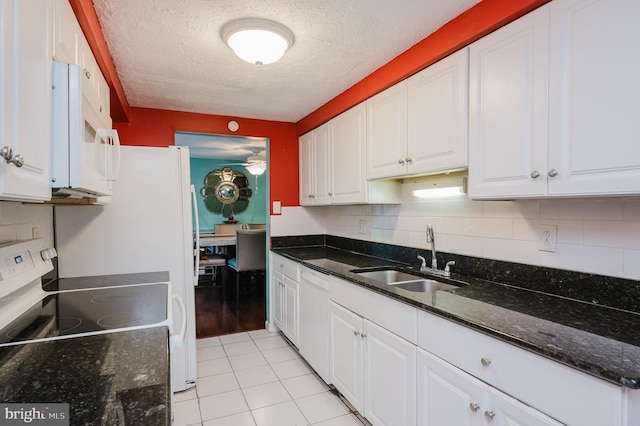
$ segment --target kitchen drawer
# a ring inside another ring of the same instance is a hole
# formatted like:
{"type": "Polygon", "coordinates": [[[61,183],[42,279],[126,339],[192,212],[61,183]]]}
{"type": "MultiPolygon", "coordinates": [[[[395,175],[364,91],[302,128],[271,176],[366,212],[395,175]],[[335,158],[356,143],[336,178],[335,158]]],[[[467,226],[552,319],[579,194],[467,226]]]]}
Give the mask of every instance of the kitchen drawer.
{"type": "Polygon", "coordinates": [[[289,259],[275,253],[271,253],[271,265],[274,270],[288,277],[297,282],[299,281],[299,277],[298,262],[289,259]]]}
{"type": "Polygon", "coordinates": [[[340,305],[386,329],[412,343],[417,344],[417,309],[413,307],[366,289],[360,286],[330,275],[329,280],[329,298],[340,305]]]}
{"type": "Polygon", "coordinates": [[[573,425],[622,425],[623,392],[621,388],[550,360],[450,321],[423,311],[418,311],[418,346],[508,394],[565,423],[573,425]]]}

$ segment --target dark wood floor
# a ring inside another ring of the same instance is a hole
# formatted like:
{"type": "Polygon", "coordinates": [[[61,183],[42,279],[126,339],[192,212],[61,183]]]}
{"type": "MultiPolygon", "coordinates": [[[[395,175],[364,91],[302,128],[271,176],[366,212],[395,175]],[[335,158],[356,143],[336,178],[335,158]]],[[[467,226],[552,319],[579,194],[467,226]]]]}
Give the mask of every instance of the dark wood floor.
{"type": "Polygon", "coordinates": [[[240,303],[236,307],[235,288],[235,275],[232,270],[227,278],[227,300],[223,300],[223,293],[220,281],[214,282],[203,278],[195,290],[196,320],[196,338],[203,338],[254,330],[264,328],[266,317],[265,286],[264,274],[256,274],[252,276],[248,272],[242,275],[240,298],[240,303]]]}

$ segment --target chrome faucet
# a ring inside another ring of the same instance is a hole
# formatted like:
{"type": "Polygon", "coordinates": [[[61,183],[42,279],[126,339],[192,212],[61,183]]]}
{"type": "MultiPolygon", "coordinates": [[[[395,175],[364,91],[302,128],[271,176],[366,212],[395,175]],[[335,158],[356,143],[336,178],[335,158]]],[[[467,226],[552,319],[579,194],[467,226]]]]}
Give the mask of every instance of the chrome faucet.
{"type": "Polygon", "coordinates": [[[435,240],[434,235],[433,228],[431,224],[427,224],[426,235],[426,239],[427,243],[431,243],[431,248],[432,256],[431,267],[433,270],[437,270],[437,260],[436,255],[435,240]]]}
{"type": "Polygon", "coordinates": [[[426,233],[426,237],[427,243],[431,243],[431,251],[432,255],[431,268],[427,267],[425,258],[419,255],[416,257],[421,261],[420,272],[427,272],[447,277],[451,277],[450,266],[455,265],[455,261],[451,261],[447,262],[444,270],[442,271],[437,269],[437,261],[435,243],[434,233],[432,225],[428,223],[426,233]]]}

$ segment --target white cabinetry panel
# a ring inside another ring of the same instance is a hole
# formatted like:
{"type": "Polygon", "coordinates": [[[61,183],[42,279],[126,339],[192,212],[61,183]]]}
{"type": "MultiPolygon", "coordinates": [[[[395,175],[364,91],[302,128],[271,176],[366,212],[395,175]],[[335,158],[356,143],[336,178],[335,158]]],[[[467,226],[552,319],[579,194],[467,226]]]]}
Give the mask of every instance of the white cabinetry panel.
{"type": "Polygon", "coordinates": [[[548,82],[548,8],[542,7],[477,41],[470,46],[469,174],[469,195],[473,198],[540,196],[546,195],[547,127],[548,111],[547,104],[548,82]],[[531,176],[533,171],[538,171],[538,179],[531,176]]]}
{"type": "Polygon", "coordinates": [[[49,1],[0,0],[0,53],[1,57],[0,82],[0,96],[2,100],[0,107],[0,147],[6,147],[11,150],[16,163],[10,163],[0,158],[0,199],[43,201],[51,199],[50,178],[51,77],[51,29],[53,4],[49,1]],[[23,164],[18,168],[17,155],[22,156],[23,164]]]}
{"type": "Polygon", "coordinates": [[[640,125],[638,119],[638,95],[640,91],[640,57],[637,53],[640,30],[637,19],[640,14],[640,2],[621,0],[557,0],[550,3],[550,56],[549,167],[557,170],[558,175],[549,181],[549,195],[561,196],[640,193],[640,125]]]}

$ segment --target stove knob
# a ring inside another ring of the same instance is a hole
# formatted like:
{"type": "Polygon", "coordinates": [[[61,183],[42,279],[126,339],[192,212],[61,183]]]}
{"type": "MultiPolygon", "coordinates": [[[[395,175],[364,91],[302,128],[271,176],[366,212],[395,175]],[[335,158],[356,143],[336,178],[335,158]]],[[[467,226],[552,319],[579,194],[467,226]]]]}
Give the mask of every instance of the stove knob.
{"type": "Polygon", "coordinates": [[[41,256],[44,261],[50,260],[58,256],[55,248],[48,248],[41,251],[41,256]]]}

